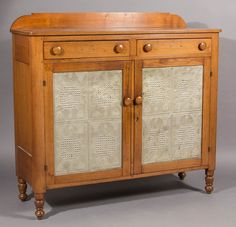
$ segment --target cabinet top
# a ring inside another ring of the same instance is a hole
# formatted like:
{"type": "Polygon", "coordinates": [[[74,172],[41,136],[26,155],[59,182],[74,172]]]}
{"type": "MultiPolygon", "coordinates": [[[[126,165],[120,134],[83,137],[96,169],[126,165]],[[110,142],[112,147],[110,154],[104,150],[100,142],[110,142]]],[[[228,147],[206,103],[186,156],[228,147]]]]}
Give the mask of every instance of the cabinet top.
{"type": "Polygon", "coordinates": [[[15,20],[11,27],[11,32],[20,34],[33,36],[56,35],[70,35],[101,34],[137,34],[160,33],[190,33],[213,32],[220,32],[220,29],[193,29],[187,28],[184,20],[179,16],[174,14],[153,12],[149,13],[137,12],[106,12],[100,13],[91,12],[87,13],[34,13],[30,15],[24,15],[15,20]]]}

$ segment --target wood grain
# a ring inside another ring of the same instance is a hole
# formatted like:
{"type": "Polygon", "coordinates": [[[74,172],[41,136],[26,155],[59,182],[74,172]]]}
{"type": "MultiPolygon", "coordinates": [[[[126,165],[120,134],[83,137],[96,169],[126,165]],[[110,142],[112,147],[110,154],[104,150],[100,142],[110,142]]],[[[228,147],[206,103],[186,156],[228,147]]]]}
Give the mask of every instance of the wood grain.
{"type": "Polygon", "coordinates": [[[17,177],[21,178],[28,182],[31,186],[32,182],[32,156],[30,156],[19,147],[17,147],[16,150],[17,156],[16,160],[17,164],[17,169],[16,173],[17,177]]]}
{"type": "Polygon", "coordinates": [[[140,34],[138,35],[148,34],[152,35],[153,34],[158,34],[162,35],[171,34],[183,35],[188,34],[204,34],[209,35],[210,31],[212,33],[217,33],[221,31],[222,30],[216,29],[176,29],[154,28],[141,28],[137,27],[139,28],[102,28],[98,29],[94,28],[50,28],[43,28],[45,29],[39,28],[23,28],[14,30],[11,30],[13,34],[19,34],[27,36],[48,36],[46,37],[55,36],[60,36],[63,32],[63,35],[73,36],[74,35],[95,35],[93,36],[102,35],[114,35],[112,34],[121,35],[135,35],[140,34]]]}
{"type": "Polygon", "coordinates": [[[33,134],[32,141],[33,152],[32,159],[32,187],[35,193],[44,193],[46,189],[45,170],[44,171],[45,161],[45,133],[44,108],[43,75],[43,66],[42,62],[43,58],[42,46],[43,44],[41,37],[32,37],[30,40],[30,60],[31,83],[32,89],[31,87],[32,105],[32,136],[33,134]]]}
{"type": "Polygon", "coordinates": [[[203,86],[203,97],[202,110],[203,114],[202,119],[202,151],[201,155],[202,159],[202,165],[204,165],[208,164],[209,142],[209,129],[210,105],[210,72],[211,68],[210,63],[210,58],[204,58],[203,86]]]}
{"type": "MultiPolygon", "coordinates": [[[[118,40],[116,41],[123,40],[133,40],[133,45],[135,42],[135,47],[136,45],[136,41],[139,40],[154,40],[181,39],[212,39],[215,33],[211,33],[208,29],[207,31],[209,32],[205,33],[194,33],[194,31],[187,33],[173,33],[161,34],[157,32],[156,32],[152,34],[147,33],[141,34],[138,33],[130,34],[123,33],[119,34],[99,34],[95,35],[91,34],[77,35],[65,35],[62,31],[60,36],[47,36],[43,37],[45,42],[51,41],[49,42],[70,41],[95,41],[100,40],[107,41],[118,40]]],[[[132,46],[131,51],[133,51],[134,46],[132,46]]],[[[136,56],[136,51],[134,55],[136,56]]]]}
{"type": "Polygon", "coordinates": [[[186,160],[176,160],[176,161],[156,163],[146,164],[142,166],[142,173],[147,173],[163,171],[167,170],[176,169],[186,168],[193,167],[200,167],[202,162],[201,159],[190,159],[186,160]]]}
{"type": "Polygon", "coordinates": [[[32,154],[32,122],[28,120],[32,118],[32,105],[31,100],[32,102],[31,89],[32,89],[31,84],[31,78],[30,69],[28,65],[24,63],[18,62],[20,61],[15,61],[14,64],[14,97],[15,103],[14,107],[15,115],[15,125],[16,141],[16,145],[21,147],[25,149],[28,153],[32,154]]]}
{"type": "Polygon", "coordinates": [[[165,40],[138,40],[137,43],[137,55],[144,58],[147,57],[173,57],[179,57],[184,56],[189,57],[194,55],[195,56],[203,56],[210,55],[211,53],[211,40],[209,39],[176,39],[170,40],[172,39],[169,39],[165,40]],[[206,43],[206,49],[202,51],[198,49],[198,45],[202,42],[206,43]],[[152,46],[152,50],[148,51],[150,52],[145,52],[144,47],[148,44],[152,46]]]}
{"type": "Polygon", "coordinates": [[[26,57],[25,52],[21,50],[23,49],[17,50],[18,46],[25,46],[27,50],[30,48],[26,46],[28,42],[24,40],[29,38],[23,37],[20,38],[13,35],[13,68],[14,90],[14,116],[15,138],[15,154],[16,172],[16,176],[25,181],[31,183],[32,179],[32,173],[31,175],[32,167],[32,123],[29,119],[33,118],[32,117],[31,89],[31,78],[29,65],[23,62],[26,57]],[[22,45],[18,42],[24,43],[22,45]],[[18,57],[15,57],[17,53],[18,57]]]}
{"type": "Polygon", "coordinates": [[[74,41],[68,42],[45,42],[44,45],[44,58],[47,59],[54,59],[75,58],[82,58],[87,57],[85,58],[97,57],[95,58],[104,57],[120,57],[129,56],[130,54],[129,41],[120,40],[118,41],[82,41],[72,42],[74,41]],[[52,52],[52,48],[54,47],[61,47],[63,51],[63,53],[58,55],[53,55],[52,52]],[[118,53],[115,52],[115,48],[118,44],[123,46],[123,48],[122,52],[118,53]]]}
{"type": "Polygon", "coordinates": [[[165,174],[172,174],[180,172],[184,172],[197,170],[201,170],[206,168],[208,166],[194,166],[186,168],[183,167],[176,169],[163,170],[156,172],[149,172],[149,173],[133,175],[124,177],[110,178],[96,180],[90,181],[81,181],[83,182],[76,181],[78,182],[65,183],[59,184],[47,185],[47,189],[52,189],[68,187],[77,186],[94,184],[110,182],[120,181],[136,179],[144,178],[162,175],[165,174]]]}
{"type": "Polygon", "coordinates": [[[212,73],[211,79],[210,100],[210,142],[209,163],[209,170],[213,170],[215,169],[216,159],[216,141],[217,121],[217,103],[218,83],[218,62],[219,42],[219,35],[217,34],[213,36],[212,43],[213,48],[212,53],[211,67],[212,73]]]}
{"type": "MultiPolygon", "coordinates": [[[[142,170],[141,168],[142,166],[142,140],[142,106],[140,105],[135,105],[134,112],[134,170],[134,174],[141,174],[142,170]]],[[[134,89],[134,98],[139,97],[137,96],[142,96],[142,74],[143,62],[141,61],[136,61],[135,64],[135,70],[134,89]]]]}
{"type": "Polygon", "coordinates": [[[14,22],[11,28],[12,31],[17,29],[24,28],[69,28],[67,27],[78,28],[102,28],[106,27],[111,28],[123,27],[124,25],[128,28],[136,27],[143,28],[147,27],[168,28],[185,28],[186,24],[183,19],[179,16],[174,14],[153,12],[154,13],[145,13],[131,12],[127,13],[123,12],[98,12],[100,13],[92,12],[86,13],[34,13],[30,15],[21,16],[14,22]]]}
{"type": "Polygon", "coordinates": [[[48,189],[140,178],[172,173],[182,173],[188,171],[206,169],[206,190],[209,194],[213,189],[213,177],[216,159],[217,92],[218,74],[218,63],[219,35],[220,29],[188,29],[183,19],[177,15],[165,13],[37,13],[18,18],[13,24],[11,28],[13,35],[13,53],[15,136],[16,174],[19,180],[20,197],[23,201],[26,197],[26,184],[30,184],[35,194],[36,216],[40,219],[44,214],[43,208],[44,202],[44,194],[48,189]],[[122,109],[122,167],[108,170],[55,176],[54,171],[54,127],[53,90],[52,77],[54,72],[71,72],[100,71],[103,70],[123,70],[123,90],[122,99],[130,97],[131,103],[122,109]],[[204,65],[203,94],[202,143],[202,153],[201,158],[149,164],[142,165],[142,104],[137,105],[134,101],[138,96],[142,96],[142,69],[152,67],[204,65]],[[143,49],[145,44],[152,44],[147,53],[143,49]],[[52,47],[60,46],[52,53],[52,47]],[[199,50],[199,44],[203,42],[207,44],[202,44],[199,50]]]}
{"type": "Polygon", "coordinates": [[[29,64],[29,37],[25,36],[17,35],[15,35],[14,39],[15,51],[14,55],[15,60],[24,63],[29,64]]]}
{"type": "MultiPolygon", "coordinates": [[[[131,129],[132,109],[132,105],[127,106],[123,105],[122,110],[122,156],[123,162],[122,166],[123,172],[122,176],[129,176],[131,173],[131,167],[130,169],[131,163],[131,142],[132,144],[131,135],[131,129]]],[[[122,80],[122,93],[123,101],[126,97],[130,97],[131,101],[132,99],[132,78],[131,74],[132,74],[131,62],[125,62],[123,68],[122,75],[123,73],[122,80]]]]}

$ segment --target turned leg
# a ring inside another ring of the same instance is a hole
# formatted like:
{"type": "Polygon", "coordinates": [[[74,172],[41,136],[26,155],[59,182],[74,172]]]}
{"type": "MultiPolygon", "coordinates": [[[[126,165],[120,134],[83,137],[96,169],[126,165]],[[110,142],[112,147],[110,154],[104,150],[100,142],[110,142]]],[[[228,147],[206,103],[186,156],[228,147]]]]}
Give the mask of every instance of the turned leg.
{"type": "Polygon", "coordinates": [[[179,172],[178,175],[180,179],[180,180],[184,180],[185,176],[186,178],[186,173],[184,172],[179,172]]]}
{"type": "Polygon", "coordinates": [[[44,216],[44,209],[43,211],[44,203],[44,194],[42,193],[36,193],[34,194],[35,198],[35,205],[36,209],[35,214],[39,220],[41,218],[44,216]]]}
{"type": "Polygon", "coordinates": [[[27,197],[26,191],[27,189],[27,184],[25,180],[21,178],[18,178],[18,182],[19,196],[18,196],[21,201],[26,201],[27,197]]]}
{"type": "Polygon", "coordinates": [[[205,172],[205,180],[206,184],[205,189],[208,194],[209,194],[213,191],[214,187],[213,189],[214,175],[214,170],[210,170],[206,169],[205,172]]]}

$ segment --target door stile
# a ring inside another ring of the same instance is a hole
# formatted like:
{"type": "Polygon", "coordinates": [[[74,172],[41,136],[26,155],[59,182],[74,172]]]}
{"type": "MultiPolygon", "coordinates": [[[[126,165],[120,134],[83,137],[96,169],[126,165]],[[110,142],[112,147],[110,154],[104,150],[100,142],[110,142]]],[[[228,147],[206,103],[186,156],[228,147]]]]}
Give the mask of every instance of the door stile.
{"type": "Polygon", "coordinates": [[[131,163],[131,128],[132,110],[133,106],[132,105],[126,106],[124,104],[124,99],[128,97],[132,100],[133,100],[132,90],[132,66],[130,62],[125,62],[122,74],[123,80],[122,88],[123,92],[122,97],[123,102],[122,105],[122,149],[123,169],[123,176],[127,176],[131,175],[131,167],[130,169],[131,163]]]}
{"type": "MultiPolygon", "coordinates": [[[[135,103],[134,110],[134,174],[140,174],[142,171],[142,106],[141,104],[137,105],[135,103]]],[[[135,99],[140,96],[142,97],[142,75],[143,61],[139,60],[141,61],[135,61],[135,65],[134,88],[134,99],[135,99]]]]}
{"type": "Polygon", "coordinates": [[[204,62],[203,83],[203,92],[202,119],[202,161],[202,165],[207,165],[208,163],[209,143],[209,138],[210,132],[209,128],[210,116],[210,78],[211,74],[210,69],[211,63],[210,58],[204,58],[204,62]]]}
{"type": "Polygon", "coordinates": [[[47,186],[48,185],[53,185],[54,183],[54,129],[54,119],[53,98],[53,84],[52,80],[53,76],[53,69],[52,64],[46,64],[44,68],[44,81],[42,82],[44,87],[44,91],[45,119],[45,141],[46,147],[45,145],[46,154],[46,158],[45,162],[46,164],[44,168],[45,169],[47,186]]]}

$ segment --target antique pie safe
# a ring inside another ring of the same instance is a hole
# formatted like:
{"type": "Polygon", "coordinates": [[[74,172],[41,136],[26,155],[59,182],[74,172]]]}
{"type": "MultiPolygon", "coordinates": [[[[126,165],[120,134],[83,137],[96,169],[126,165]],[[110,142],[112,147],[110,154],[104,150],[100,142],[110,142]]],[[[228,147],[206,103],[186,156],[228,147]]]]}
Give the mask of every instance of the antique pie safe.
{"type": "Polygon", "coordinates": [[[215,166],[218,59],[218,43],[219,29],[189,29],[181,17],[167,13],[35,13],[16,19],[11,28],[13,40],[14,94],[16,161],[16,174],[18,178],[19,197],[22,201],[26,200],[27,183],[31,185],[34,193],[36,210],[35,214],[39,218],[43,217],[44,193],[50,189],[104,182],[126,180],[176,172],[181,179],[185,179],[185,171],[205,169],[206,192],[211,193],[213,189],[213,177],[215,166]]]}

